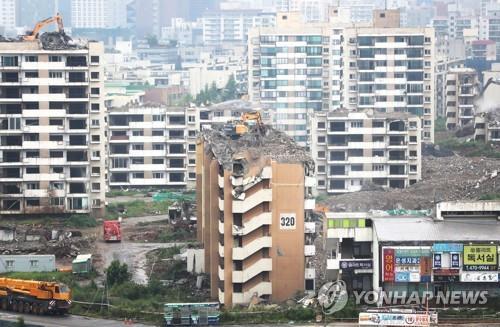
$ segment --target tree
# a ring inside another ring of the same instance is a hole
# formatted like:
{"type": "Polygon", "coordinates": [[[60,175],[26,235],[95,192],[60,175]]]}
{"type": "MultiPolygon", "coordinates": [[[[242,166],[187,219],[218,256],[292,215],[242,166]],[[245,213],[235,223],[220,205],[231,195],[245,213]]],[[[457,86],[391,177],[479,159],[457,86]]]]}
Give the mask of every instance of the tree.
{"type": "Polygon", "coordinates": [[[158,40],[156,36],[157,35],[151,35],[151,34],[146,37],[147,42],[150,47],[153,47],[158,45],[158,40]]]}
{"type": "Polygon", "coordinates": [[[113,260],[106,271],[107,279],[109,286],[112,286],[116,284],[121,284],[131,279],[131,274],[129,273],[127,264],[123,263],[124,264],[120,264],[120,261],[116,260],[113,260]]]}
{"type": "Polygon", "coordinates": [[[225,87],[223,91],[223,101],[232,100],[237,98],[238,97],[238,93],[235,79],[234,74],[231,74],[225,87]]]}

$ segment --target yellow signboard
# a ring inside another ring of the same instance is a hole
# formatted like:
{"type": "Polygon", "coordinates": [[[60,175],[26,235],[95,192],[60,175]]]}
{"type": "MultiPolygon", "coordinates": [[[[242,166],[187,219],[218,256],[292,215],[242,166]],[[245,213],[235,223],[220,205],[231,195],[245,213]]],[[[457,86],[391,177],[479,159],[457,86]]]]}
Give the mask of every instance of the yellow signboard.
{"type": "Polygon", "coordinates": [[[497,265],[497,245],[464,245],[464,260],[463,258],[464,265],[497,265]]]}

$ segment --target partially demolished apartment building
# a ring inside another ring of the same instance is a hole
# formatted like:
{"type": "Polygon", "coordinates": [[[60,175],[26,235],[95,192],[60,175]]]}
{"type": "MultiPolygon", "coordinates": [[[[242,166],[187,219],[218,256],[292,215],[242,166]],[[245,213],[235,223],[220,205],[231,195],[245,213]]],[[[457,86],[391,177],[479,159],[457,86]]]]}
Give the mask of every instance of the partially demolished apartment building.
{"type": "Polygon", "coordinates": [[[96,215],[103,215],[105,200],[105,137],[104,133],[105,113],[103,98],[103,69],[102,65],[103,45],[94,41],[76,46],[66,35],[60,42],[54,42],[57,33],[45,33],[53,43],[47,44],[41,41],[1,40],[0,46],[0,214],[92,213],[96,215]]]}
{"type": "Polygon", "coordinates": [[[421,136],[422,132],[421,119],[417,116],[399,112],[385,113],[378,112],[371,109],[361,109],[354,111],[343,109],[327,113],[317,113],[311,121],[312,141],[311,149],[316,160],[317,190],[331,194],[338,194],[359,191],[364,188],[374,186],[396,188],[404,188],[421,180],[421,136]]]}
{"type": "Polygon", "coordinates": [[[491,70],[483,72],[483,81],[485,89],[483,90],[483,94],[480,98],[476,100],[475,116],[474,121],[474,138],[476,141],[480,141],[488,143],[500,143],[500,86],[496,83],[491,83],[487,85],[490,78],[496,81],[500,80],[500,64],[494,63],[492,66],[491,70]]]}
{"type": "Polygon", "coordinates": [[[297,291],[314,290],[315,276],[312,259],[315,254],[314,238],[315,224],[312,220],[312,211],[316,204],[311,195],[314,184],[314,164],[308,153],[285,134],[262,125],[251,127],[247,133],[235,138],[226,134],[227,129],[215,128],[202,131],[197,146],[196,174],[197,178],[198,237],[205,250],[205,271],[210,274],[211,296],[226,306],[264,301],[281,302],[293,296],[297,291]]]}

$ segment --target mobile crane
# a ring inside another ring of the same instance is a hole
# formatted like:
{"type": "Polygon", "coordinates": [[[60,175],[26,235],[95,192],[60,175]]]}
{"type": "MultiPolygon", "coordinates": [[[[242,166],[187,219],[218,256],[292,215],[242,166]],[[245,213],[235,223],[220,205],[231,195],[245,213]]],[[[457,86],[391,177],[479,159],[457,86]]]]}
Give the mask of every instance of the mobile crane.
{"type": "Polygon", "coordinates": [[[62,16],[58,13],[56,15],[43,20],[37,23],[32,31],[28,32],[28,34],[23,36],[23,40],[26,41],[34,41],[38,38],[40,30],[46,26],[52,23],[56,22],[58,27],[58,32],[63,33],[64,33],[64,29],[62,16]]]}
{"type": "Polygon", "coordinates": [[[47,313],[58,314],[63,314],[67,313],[71,305],[71,291],[67,286],[61,283],[5,278],[0,278],[0,309],[15,311],[22,313],[47,314],[47,313]]]}

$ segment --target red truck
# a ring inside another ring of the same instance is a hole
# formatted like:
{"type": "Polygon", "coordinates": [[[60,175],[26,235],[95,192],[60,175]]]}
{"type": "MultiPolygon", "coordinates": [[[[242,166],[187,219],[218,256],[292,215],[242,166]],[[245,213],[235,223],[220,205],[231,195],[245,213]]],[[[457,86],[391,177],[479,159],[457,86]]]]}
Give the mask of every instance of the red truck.
{"type": "Polygon", "coordinates": [[[109,242],[121,242],[121,220],[109,220],[103,222],[103,227],[104,241],[109,242]]]}

